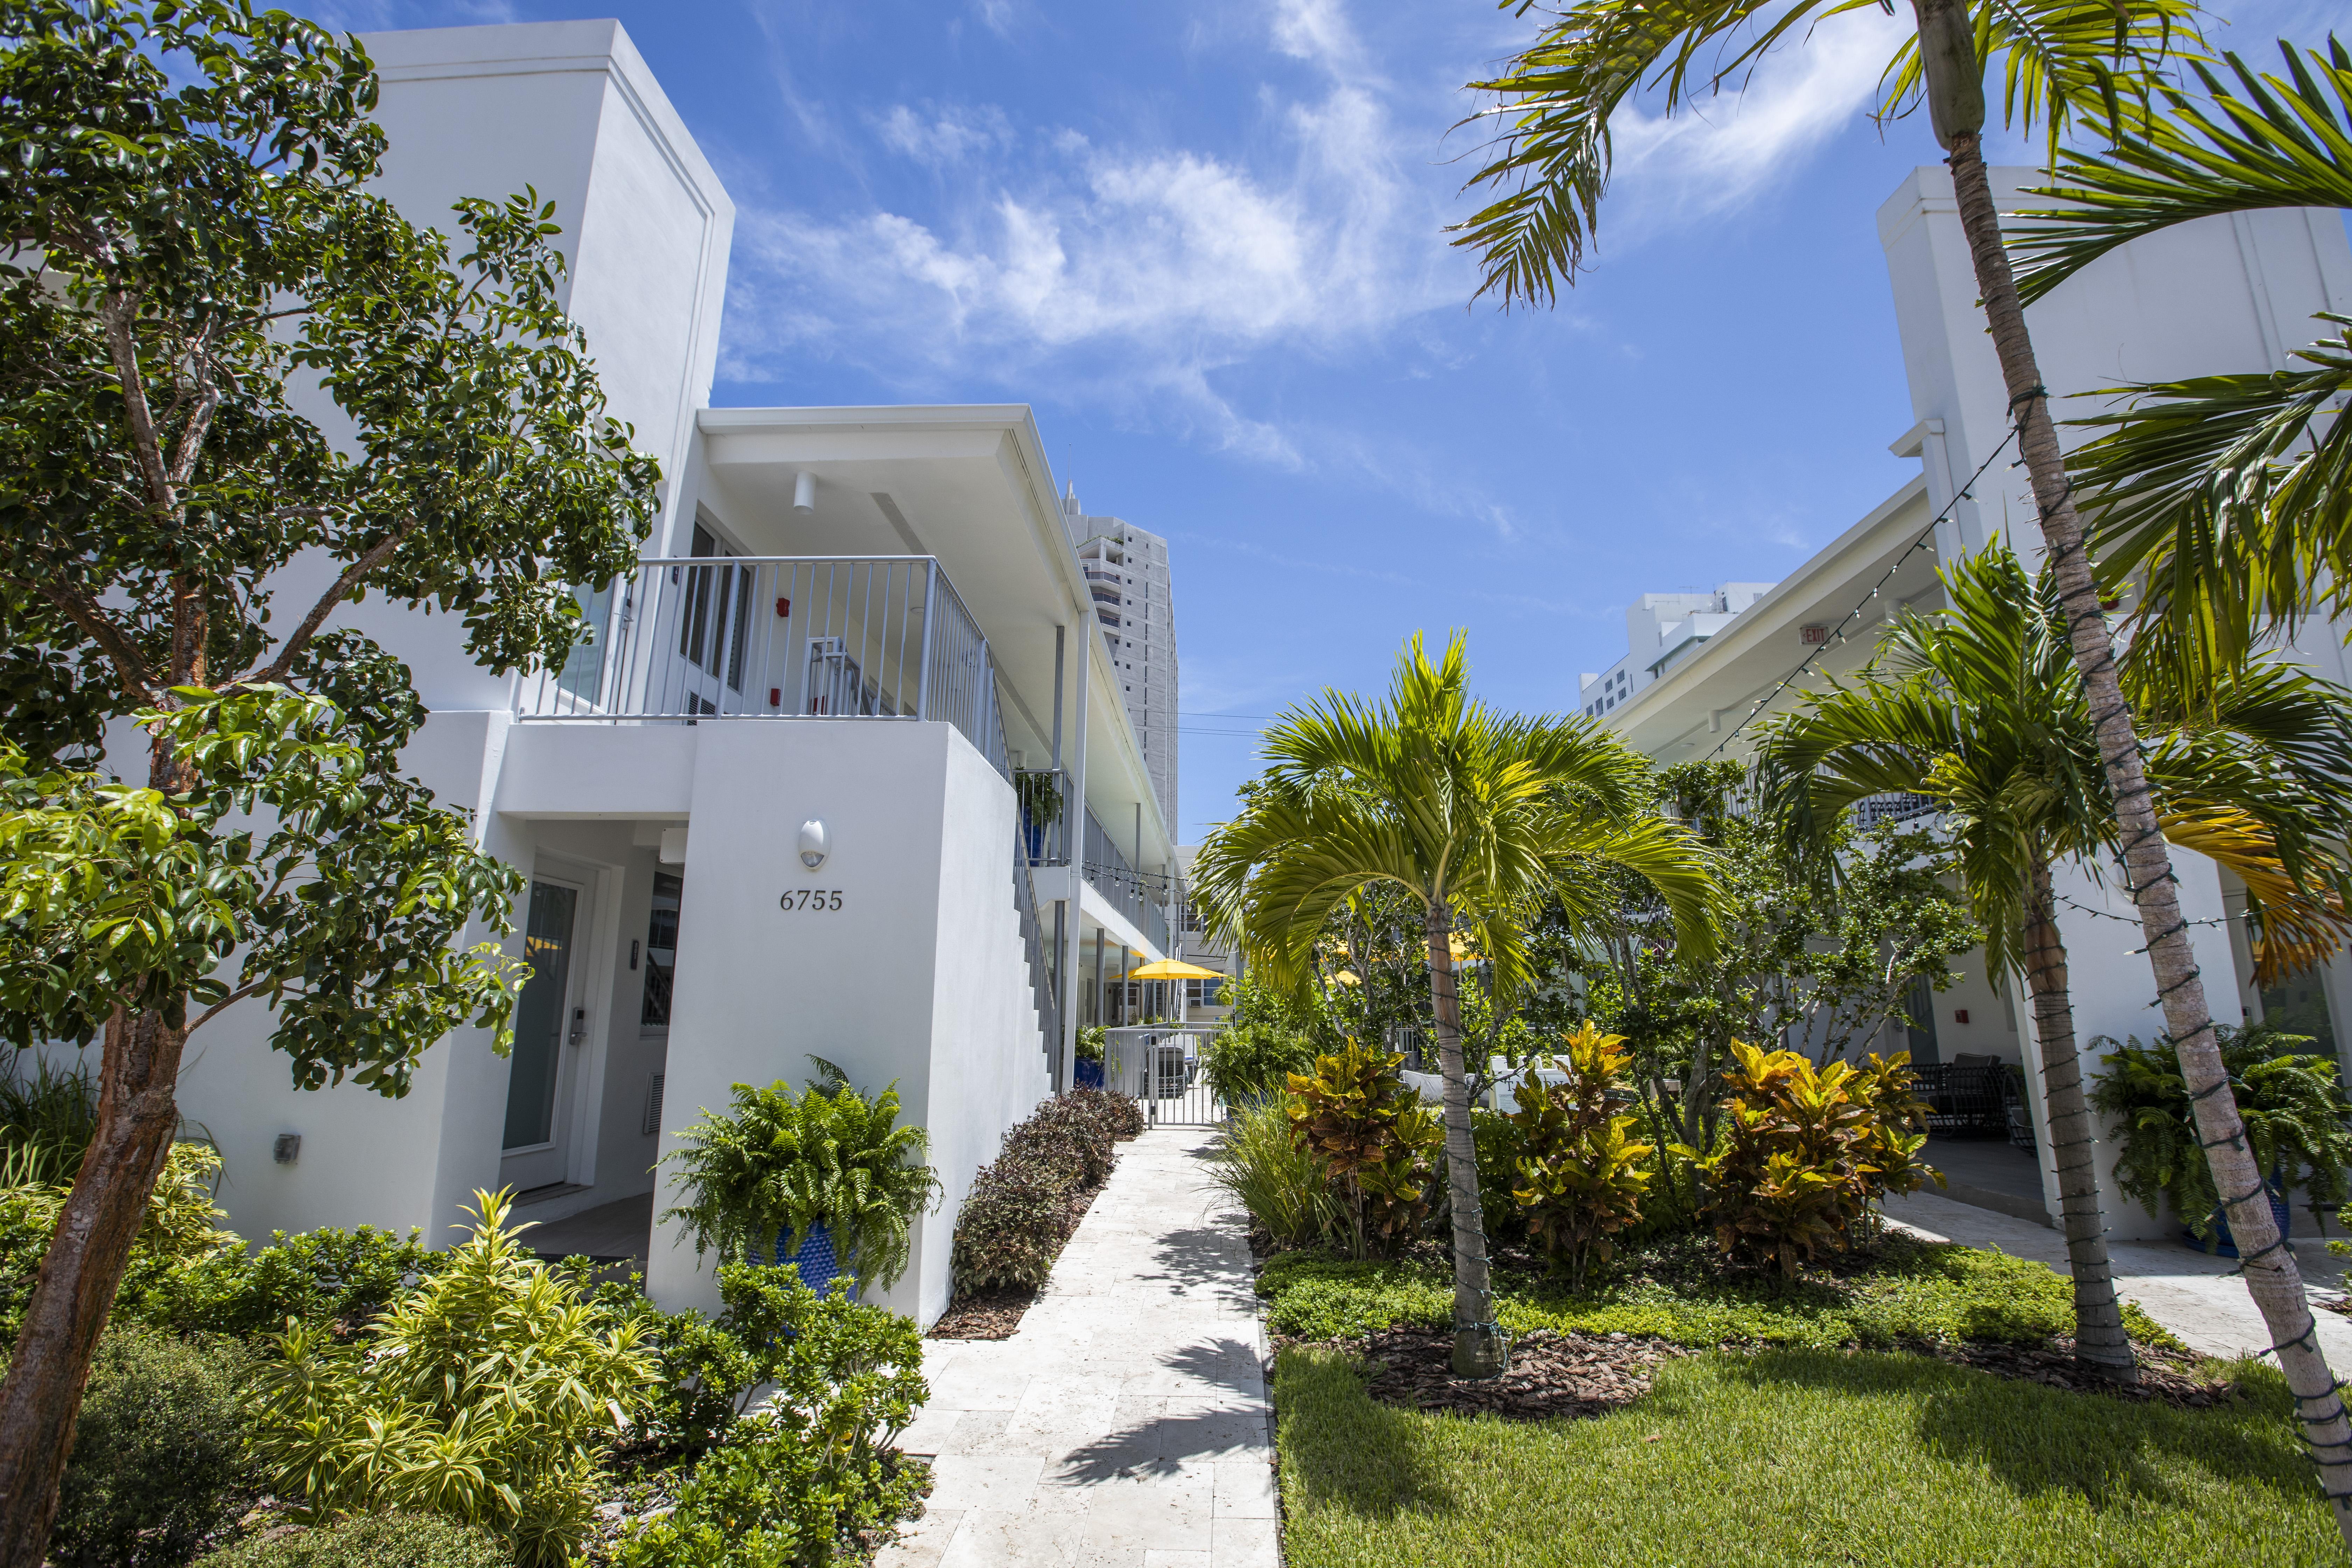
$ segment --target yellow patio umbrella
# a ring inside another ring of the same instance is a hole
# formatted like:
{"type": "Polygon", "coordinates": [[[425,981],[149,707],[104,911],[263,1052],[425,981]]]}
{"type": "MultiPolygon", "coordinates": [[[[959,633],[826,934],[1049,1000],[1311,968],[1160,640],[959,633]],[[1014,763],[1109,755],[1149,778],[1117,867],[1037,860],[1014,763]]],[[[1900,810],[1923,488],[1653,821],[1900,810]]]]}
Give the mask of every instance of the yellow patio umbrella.
{"type": "MultiPolygon", "coordinates": [[[[1129,978],[1137,980],[1179,980],[1223,978],[1220,973],[1172,959],[1163,959],[1141,966],[1130,972],[1129,978]]],[[[1178,994],[1180,1023],[1186,1018],[1188,998],[1184,990],[1180,988],[1178,994]]]]}

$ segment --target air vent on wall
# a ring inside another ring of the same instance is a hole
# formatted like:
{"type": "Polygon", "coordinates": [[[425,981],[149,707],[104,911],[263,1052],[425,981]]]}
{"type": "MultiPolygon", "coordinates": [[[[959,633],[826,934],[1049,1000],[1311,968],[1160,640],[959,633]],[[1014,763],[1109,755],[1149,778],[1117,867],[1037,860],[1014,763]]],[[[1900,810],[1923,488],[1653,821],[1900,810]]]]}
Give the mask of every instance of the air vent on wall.
{"type": "Polygon", "coordinates": [[[649,1073],[641,1131],[644,1135],[656,1135],[659,1132],[666,1074],[660,1071],[649,1073]]]}

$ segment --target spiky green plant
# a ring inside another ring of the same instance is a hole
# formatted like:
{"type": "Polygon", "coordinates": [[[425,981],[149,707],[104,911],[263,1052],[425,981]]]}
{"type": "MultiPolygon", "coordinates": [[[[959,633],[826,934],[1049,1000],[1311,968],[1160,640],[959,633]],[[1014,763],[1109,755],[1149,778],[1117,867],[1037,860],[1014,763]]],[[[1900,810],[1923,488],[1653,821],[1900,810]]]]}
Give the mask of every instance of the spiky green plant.
{"type": "Polygon", "coordinates": [[[869,1099],[823,1060],[821,1080],[797,1095],[782,1079],[764,1088],[737,1083],[727,1115],[703,1110],[699,1121],[681,1134],[687,1143],[668,1156],[679,1168],[673,1180],[687,1200],[664,1215],[688,1226],[698,1253],[715,1248],[726,1261],[764,1262],[782,1238],[785,1257],[797,1250],[814,1225],[825,1225],[845,1270],[887,1289],[903,1276],[910,1257],[912,1222],[940,1201],[942,1184],[927,1162],[928,1132],[919,1125],[897,1126],[901,1103],[895,1081],[869,1099]]]}

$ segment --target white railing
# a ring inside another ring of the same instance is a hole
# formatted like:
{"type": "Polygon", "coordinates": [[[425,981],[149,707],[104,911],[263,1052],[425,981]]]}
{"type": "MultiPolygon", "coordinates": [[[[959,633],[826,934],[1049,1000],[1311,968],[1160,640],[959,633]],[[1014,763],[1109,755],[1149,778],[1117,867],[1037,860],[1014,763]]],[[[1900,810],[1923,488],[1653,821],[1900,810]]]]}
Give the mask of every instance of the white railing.
{"type": "Polygon", "coordinates": [[[518,683],[517,716],[525,721],[698,722],[706,720],[868,719],[926,720],[953,723],[1008,777],[989,647],[935,557],[813,558],[688,557],[643,561],[635,573],[595,593],[577,589],[588,632],[562,669],[544,671],[518,683]]]}

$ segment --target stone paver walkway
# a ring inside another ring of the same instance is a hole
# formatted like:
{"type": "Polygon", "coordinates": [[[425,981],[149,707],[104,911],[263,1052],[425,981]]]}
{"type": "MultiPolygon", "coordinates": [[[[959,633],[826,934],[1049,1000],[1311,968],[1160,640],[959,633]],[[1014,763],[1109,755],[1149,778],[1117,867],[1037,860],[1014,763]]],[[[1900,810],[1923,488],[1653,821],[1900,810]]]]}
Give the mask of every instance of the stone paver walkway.
{"type": "Polygon", "coordinates": [[[1262,1342],[1243,1219],[1207,1183],[1202,1153],[1213,1134],[1204,1130],[1156,1130],[1121,1146],[1117,1167],[1013,1339],[998,1342],[927,1341],[925,1369],[932,1398],[900,1441],[908,1453],[933,1456],[935,1484],[924,1515],[877,1560],[884,1568],[1278,1568],[1277,1522],[1262,1342]]]}
{"type": "MultiPolygon", "coordinates": [[[[2253,1355],[2266,1350],[2271,1341],[2231,1258],[2210,1257],[2188,1247],[2159,1241],[2110,1241],[2109,1250],[2119,1295],[2133,1301],[2196,1351],[2215,1355],[2253,1355]]],[[[2067,1266],[2063,1237],[2053,1229],[1924,1192],[1885,1202],[1888,1218],[1924,1235],[2037,1259],[2065,1274],[2067,1266]]],[[[2294,1251],[2307,1285],[2331,1291],[2340,1287],[2344,1267],[2315,1239],[2298,1239],[2294,1251]]],[[[2324,1309],[2315,1313],[2322,1346],[2339,1377],[2352,1366],[2352,1319],[2324,1309]]]]}

